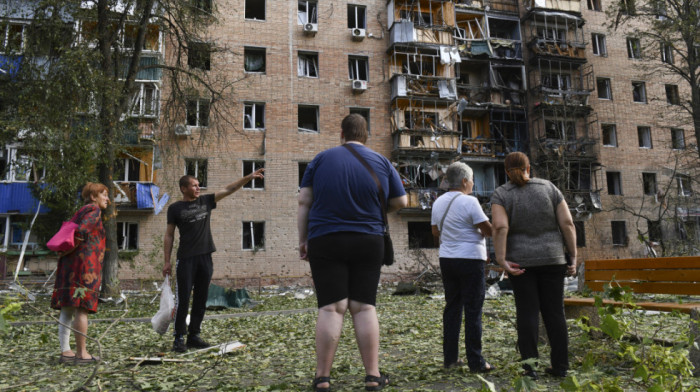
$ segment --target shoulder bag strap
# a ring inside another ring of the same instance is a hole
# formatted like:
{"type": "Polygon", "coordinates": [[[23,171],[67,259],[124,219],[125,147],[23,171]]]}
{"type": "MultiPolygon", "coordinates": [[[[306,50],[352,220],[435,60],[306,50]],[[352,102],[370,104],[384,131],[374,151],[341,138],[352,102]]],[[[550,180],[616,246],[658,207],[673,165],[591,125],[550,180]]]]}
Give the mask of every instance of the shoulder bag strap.
{"type": "Polygon", "coordinates": [[[445,217],[446,219],[447,214],[449,211],[453,202],[459,197],[463,195],[461,194],[459,194],[454,197],[453,197],[449,203],[445,212],[441,220],[440,225],[438,228],[441,232],[444,225],[445,217]]]}
{"type": "Polygon", "coordinates": [[[388,230],[387,210],[385,194],[384,193],[383,188],[375,172],[366,160],[348,143],[344,143],[342,146],[349,150],[355,157],[367,170],[370,174],[374,180],[377,186],[379,191],[379,195],[380,203],[382,210],[383,219],[385,227],[385,232],[389,231],[388,230]]]}

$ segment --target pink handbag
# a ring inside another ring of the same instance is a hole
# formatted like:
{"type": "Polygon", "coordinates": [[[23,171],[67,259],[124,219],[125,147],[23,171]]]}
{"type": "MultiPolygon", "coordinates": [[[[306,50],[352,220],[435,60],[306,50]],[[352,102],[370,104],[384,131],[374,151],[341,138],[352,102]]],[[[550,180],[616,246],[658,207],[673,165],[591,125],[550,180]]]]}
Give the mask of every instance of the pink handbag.
{"type": "Polygon", "coordinates": [[[79,225],[72,221],[64,222],[58,232],[49,240],[47,244],[47,248],[53,251],[64,252],[73,249],[75,246],[75,231],[78,229],[79,225]]]}

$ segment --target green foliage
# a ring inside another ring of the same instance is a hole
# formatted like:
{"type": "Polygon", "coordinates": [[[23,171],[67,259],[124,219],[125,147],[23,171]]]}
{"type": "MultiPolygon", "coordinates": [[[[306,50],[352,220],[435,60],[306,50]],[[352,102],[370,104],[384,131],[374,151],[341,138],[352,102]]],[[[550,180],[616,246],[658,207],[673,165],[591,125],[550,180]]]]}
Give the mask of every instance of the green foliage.
{"type": "Polygon", "coordinates": [[[7,332],[8,326],[7,322],[15,319],[13,314],[19,312],[21,308],[20,302],[18,302],[18,298],[11,296],[7,296],[4,301],[2,305],[0,305],[0,333],[4,333],[7,332]]]}

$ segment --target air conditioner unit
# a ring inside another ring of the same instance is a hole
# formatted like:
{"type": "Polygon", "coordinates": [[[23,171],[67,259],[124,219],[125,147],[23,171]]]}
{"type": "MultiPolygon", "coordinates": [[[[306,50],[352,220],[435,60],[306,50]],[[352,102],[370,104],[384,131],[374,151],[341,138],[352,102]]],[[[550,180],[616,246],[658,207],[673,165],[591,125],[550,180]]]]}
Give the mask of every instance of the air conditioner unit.
{"type": "Polygon", "coordinates": [[[367,81],[359,80],[353,80],[352,83],[352,88],[355,93],[361,93],[367,90],[367,81]]]}
{"type": "Polygon", "coordinates": [[[314,23],[308,23],[304,24],[303,29],[305,34],[308,35],[315,36],[318,31],[318,24],[314,23]]]}
{"type": "Polygon", "coordinates": [[[174,132],[176,136],[189,136],[191,135],[191,131],[186,125],[182,124],[177,124],[174,129],[174,132]]]}
{"type": "Polygon", "coordinates": [[[364,29],[359,28],[355,28],[351,30],[351,32],[353,41],[361,41],[365,38],[366,34],[366,30],[364,29]]]}

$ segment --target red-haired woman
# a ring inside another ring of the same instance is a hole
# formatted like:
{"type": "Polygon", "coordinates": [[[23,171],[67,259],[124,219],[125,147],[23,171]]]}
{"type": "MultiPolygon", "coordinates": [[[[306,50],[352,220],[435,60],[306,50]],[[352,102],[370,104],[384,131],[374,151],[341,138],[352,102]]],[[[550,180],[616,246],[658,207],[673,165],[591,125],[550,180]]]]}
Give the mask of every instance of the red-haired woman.
{"type": "MultiPolygon", "coordinates": [[[[519,151],[507,155],[504,164],[509,182],[496,189],[491,199],[496,261],[508,272],[513,288],[515,300],[519,351],[523,360],[538,357],[538,330],[540,312],[545,325],[551,349],[551,366],[544,371],[556,377],[565,377],[569,367],[568,356],[568,339],[563,300],[565,275],[576,273],[576,237],[574,224],[567,204],[560,190],[549,181],[530,177],[530,165],[527,156],[519,151]],[[572,263],[567,266],[564,248],[569,252],[572,263]]],[[[530,365],[524,365],[525,373],[535,380],[539,376],[530,365]]]]}
{"type": "Polygon", "coordinates": [[[95,313],[97,309],[102,267],[106,241],[101,212],[109,203],[108,188],[100,183],[87,183],[82,189],[82,198],[85,204],[73,217],[72,221],[80,225],[76,231],[76,248],[63,254],[59,259],[56,274],[56,280],[51,301],[51,308],[60,310],[59,339],[61,350],[60,363],[74,364],[88,364],[100,360],[87,352],[86,348],[87,320],[88,313],[95,313]],[[75,330],[76,352],[72,351],[69,344],[70,334],[69,324],[75,330]]]}

